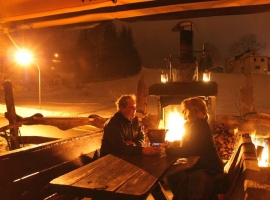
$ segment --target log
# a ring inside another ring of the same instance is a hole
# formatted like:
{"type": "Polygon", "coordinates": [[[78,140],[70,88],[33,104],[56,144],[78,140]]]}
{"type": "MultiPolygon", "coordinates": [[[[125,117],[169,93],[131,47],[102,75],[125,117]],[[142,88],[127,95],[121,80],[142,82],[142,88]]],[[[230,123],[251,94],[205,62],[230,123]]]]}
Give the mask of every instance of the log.
{"type": "MultiPolygon", "coordinates": [[[[49,125],[54,126],[60,129],[61,130],[66,130],[79,126],[86,125],[90,125],[94,126],[98,128],[102,128],[104,127],[104,123],[106,122],[108,118],[104,118],[98,115],[94,114],[90,115],[87,119],[87,117],[43,117],[41,114],[37,113],[30,117],[26,117],[24,118],[16,114],[16,118],[17,122],[10,125],[4,126],[0,128],[0,132],[3,132],[9,129],[12,129],[20,127],[23,125],[49,125]]],[[[5,113],[6,118],[9,116],[5,113]]]]}

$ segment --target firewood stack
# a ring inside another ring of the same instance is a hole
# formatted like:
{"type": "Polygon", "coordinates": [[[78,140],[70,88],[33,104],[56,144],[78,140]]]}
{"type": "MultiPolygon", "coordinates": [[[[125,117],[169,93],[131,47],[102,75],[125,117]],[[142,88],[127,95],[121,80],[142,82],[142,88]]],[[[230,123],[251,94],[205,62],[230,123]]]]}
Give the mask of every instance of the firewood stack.
{"type": "Polygon", "coordinates": [[[214,130],[213,137],[214,143],[216,147],[221,159],[226,160],[228,160],[231,156],[234,150],[234,147],[236,139],[237,136],[233,133],[230,133],[228,127],[223,123],[219,124],[214,125],[214,130]]]}

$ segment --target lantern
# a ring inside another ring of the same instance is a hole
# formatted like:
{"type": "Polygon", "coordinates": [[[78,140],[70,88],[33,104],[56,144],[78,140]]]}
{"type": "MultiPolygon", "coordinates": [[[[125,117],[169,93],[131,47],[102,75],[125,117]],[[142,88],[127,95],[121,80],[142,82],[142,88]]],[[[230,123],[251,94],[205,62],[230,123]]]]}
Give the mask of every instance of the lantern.
{"type": "Polygon", "coordinates": [[[167,73],[162,71],[161,76],[161,83],[165,83],[168,82],[168,74],[167,73]]]}
{"type": "Polygon", "coordinates": [[[203,81],[207,82],[210,81],[210,72],[206,71],[207,72],[203,72],[203,81]]]}

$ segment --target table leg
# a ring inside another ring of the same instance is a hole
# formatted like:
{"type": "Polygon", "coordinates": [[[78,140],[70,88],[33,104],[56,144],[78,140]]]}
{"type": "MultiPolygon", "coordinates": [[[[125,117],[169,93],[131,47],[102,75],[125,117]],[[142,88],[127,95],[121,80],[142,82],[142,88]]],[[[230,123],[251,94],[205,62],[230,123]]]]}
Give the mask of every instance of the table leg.
{"type": "Polygon", "coordinates": [[[151,194],[155,200],[169,200],[169,198],[167,197],[165,192],[161,184],[159,182],[158,185],[152,190],[151,194]]]}

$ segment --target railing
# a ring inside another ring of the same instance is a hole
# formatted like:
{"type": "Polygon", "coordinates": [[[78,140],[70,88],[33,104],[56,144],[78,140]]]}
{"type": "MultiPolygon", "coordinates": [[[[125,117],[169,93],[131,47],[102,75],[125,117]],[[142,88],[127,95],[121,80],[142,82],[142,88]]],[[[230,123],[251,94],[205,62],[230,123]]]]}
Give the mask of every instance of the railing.
{"type": "Polygon", "coordinates": [[[100,144],[103,133],[101,130],[97,132],[71,138],[58,140],[37,145],[30,147],[22,148],[8,152],[8,153],[0,155],[0,164],[1,168],[0,173],[0,199],[10,199],[14,200],[18,199],[22,200],[25,199],[44,199],[52,195],[52,192],[47,187],[49,182],[53,179],[63,174],[82,166],[87,163],[92,162],[95,150],[100,148],[100,144]]]}

